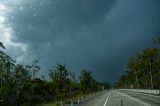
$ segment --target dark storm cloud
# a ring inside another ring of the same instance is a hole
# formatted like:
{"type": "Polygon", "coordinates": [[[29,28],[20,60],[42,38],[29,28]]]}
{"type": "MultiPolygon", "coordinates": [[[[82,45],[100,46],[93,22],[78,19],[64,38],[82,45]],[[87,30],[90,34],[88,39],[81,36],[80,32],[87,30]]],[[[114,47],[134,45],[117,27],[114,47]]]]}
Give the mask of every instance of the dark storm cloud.
{"type": "MultiPolygon", "coordinates": [[[[111,82],[115,82],[118,77],[125,71],[125,66],[127,62],[129,57],[134,55],[138,51],[144,48],[153,46],[152,40],[150,40],[160,33],[160,12],[160,2],[157,0],[152,1],[150,0],[52,0],[29,0],[29,1],[15,8],[15,11],[8,16],[14,16],[14,19],[11,20],[11,24],[15,31],[19,42],[25,42],[29,44],[28,54],[37,55],[41,57],[41,64],[45,69],[53,67],[58,63],[63,63],[67,64],[68,68],[77,73],[82,69],[86,68],[92,71],[96,79],[111,82]]],[[[40,72],[44,74],[44,71],[40,72]]]]}
{"type": "MultiPolygon", "coordinates": [[[[45,37],[50,37],[52,36],[48,34],[55,34],[51,37],[59,36],[59,34],[65,31],[73,31],[74,28],[75,30],[83,25],[93,25],[98,22],[102,20],[114,5],[116,0],[103,0],[99,1],[95,0],[70,0],[68,1],[64,0],[52,1],[50,0],[47,2],[43,0],[38,0],[40,1],[29,2],[26,4],[22,5],[24,9],[22,11],[18,11],[20,7],[16,7],[18,8],[14,10],[18,12],[13,12],[14,20],[11,21],[16,24],[15,30],[21,30],[23,34],[19,33],[18,32],[18,37],[19,35],[22,41],[25,38],[26,41],[28,39],[30,42],[31,38],[33,38],[32,40],[36,40],[33,37],[38,37],[43,39],[43,41],[45,37]],[[25,27],[25,32],[27,32],[26,35],[23,31],[25,27]]],[[[33,0],[28,0],[31,1],[33,0]]]]}

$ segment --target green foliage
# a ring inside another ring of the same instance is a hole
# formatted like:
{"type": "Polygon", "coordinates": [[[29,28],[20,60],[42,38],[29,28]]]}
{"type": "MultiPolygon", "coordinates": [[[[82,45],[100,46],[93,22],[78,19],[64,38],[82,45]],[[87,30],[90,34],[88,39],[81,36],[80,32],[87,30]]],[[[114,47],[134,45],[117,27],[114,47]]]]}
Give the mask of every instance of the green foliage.
{"type": "Polygon", "coordinates": [[[65,65],[58,64],[58,66],[57,66],[55,71],[50,70],[50,74],[49,75],[52,80],[53,80],[56,85],[58,90],[62,91],[66,86],[69,79],[68,76],[68,71],[65,66],[65,65]]]}
{"type": "Polygon", "coordinates": [[[96,81],[92,78],[91,72],[86,70],[82,70],[79,78],[80,78],[80,83],[81,91],[82,89],[83,93],[92,92],[93,88],[93,85],[95,85],[96,87],[95,83],[96,85],[96,81]]]}
{"type": "Polygon", "coordinates": [[[0,43],[0,47],[4,49],[5,49],[5,47],[1,41],[0,43]]]}
{"type": "Polygon", "coordinates": [[[139,53],[133,58],[130,59],[127,66],[127,71],[126,75],[121,76],[121,77],[118,83],[118,86],[122,88],[153,88],[157,89],[160,88],[160,50],[157,48],[146,48],[146,49],[139,53]]]}
{"type": "MultiPolygon", "coordinates": [[[[1,83],[0,92],[1,102],[2,100],[1,104],[3,105],[10,106],[19,105],[19,102],[21,97],[21,93],[24,87],[28,80],[29,82],[30,78],[30,75],[28,71],[27,71],[23,65],[18,64],[17,65],[13,59],[2,51],[0,49],[0,79],[1,83]]],[[[0,43],[2,48],[4,49],[5,47],[0,43]]]]}
{"type": "Polygon", "coordinates": [[[37,65],[39,61],[38,60],[34,60],[32,64],[33,65],[27,65],[25,66],[26,70],[30,73],[31,78],[34,79],[36,74],[40,69],[40,66],[37,65]]]}
{"type": "Polygon", "coordinates": [[[59,64],[58,64],[55,71],[51,70],[50,71],[49,75],[53,82],[56,86],[57,99],[58,98],[62,98],[63,93],[69,91],[69,86],[70,82],[69,79],[69,75],[68,70],[67,70],[65,65],[59,64]]]}
{"type": "MultiPolygon", "coordinates": [[[[51,81],[45,80],[44,76],[42,74],[42,81],[41,79],[36,77],[36,75],[40,69],[40,66],[37,65],[39,61],[38,60],[32,61],[34,62],[30,65],[26,65],[26,66],[20,64],[16,64],[16,62],[9,56],[1,50],[0,51],[0,105],[5,106],[12,106],[29,105],[33,106],[39,104],[47,102],[59,100],[73,96],[81,93],[82,92],[87,93],[91,92],[95,92],[99,90],[102,90],[102,86],[105,90],[109,85],[105,83],[98,83],[92,76],[90,71],[85,70],[81,71],[80,80],[80,82],[77,80],[75,74],[71,73],[67,70],[65,65],[61,64],[58,64],[55,70],[50,70],[49,76],[52,80],[51,81]]],[[[4,45],[0,42],[0,48],[5,49],[4,45]]]]}
{"type": "Polygon", "coordinates": [[[91,91],[90,90],[90,85],[92,77],[91,76],[91,72],[86,70],[82,70],[80,76],[80,83],[81,91],[82,89],[83,93],[91,91]]]}

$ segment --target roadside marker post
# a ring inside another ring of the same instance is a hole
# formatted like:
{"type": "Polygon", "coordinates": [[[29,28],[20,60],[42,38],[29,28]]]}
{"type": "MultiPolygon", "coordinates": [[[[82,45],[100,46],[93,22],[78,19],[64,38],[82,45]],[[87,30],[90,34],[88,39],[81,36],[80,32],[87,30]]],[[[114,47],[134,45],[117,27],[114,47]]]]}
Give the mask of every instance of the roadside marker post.
{"type": "Polygon", "coordinates": [[[63,101],[61,99],[61,106],[63,106],[63,101]]]}
{"type": "Polygon", "coordinates": [[[82,97],[82,103],[83,101],[83,95],[82,97]]]}
{"type": "Polygon", "coordinates": [[[78,99],[78,105],[79,103],[79,97],[78,99]]]}
{"type": "Polygon", "coordinates": [[[123,99],[121,99],[121,106],[123,106],[123,99]]]}
{"type": "Polygon", "coordinates": [[[73,106],[73,100],[71,98],[71,106],[73,106]]]}

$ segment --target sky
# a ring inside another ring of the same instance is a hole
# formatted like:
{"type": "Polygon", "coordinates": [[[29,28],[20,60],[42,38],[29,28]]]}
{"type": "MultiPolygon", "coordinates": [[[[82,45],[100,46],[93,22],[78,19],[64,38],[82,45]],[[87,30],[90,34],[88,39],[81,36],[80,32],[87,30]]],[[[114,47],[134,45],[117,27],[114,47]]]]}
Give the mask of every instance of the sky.
{"type": "Polygon", "coordinates": [[[55,66],[59,63],[67,65],[68,70],[74,73],[78,76],[83,68],[84,69],[90,70],[96,80],[101,81],[113,83],[117,81],[120,77],[126,70],[126,65],[129,59],[137,53],[145,48],[150,47],[154,47],[155,45],[152,40],[159,35],[160,37],[160,0],[0,0],[0,41],[3,42],[6,48],[5,52],[8,54],[19,63],[24,64],[31,64],[34,60],[38,59],[41,70],[38,74],[38,76],[45,75],[47,80],[49,69],[55,69],[55,66]]]}

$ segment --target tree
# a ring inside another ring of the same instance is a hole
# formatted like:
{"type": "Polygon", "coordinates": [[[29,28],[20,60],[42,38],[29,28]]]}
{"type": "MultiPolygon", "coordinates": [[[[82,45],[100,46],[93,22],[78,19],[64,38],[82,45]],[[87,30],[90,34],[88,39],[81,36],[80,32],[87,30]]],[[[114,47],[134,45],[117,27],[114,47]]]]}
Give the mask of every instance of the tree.
{"type": "Polygon", "coordinates": [[[145,49],[137,54],[137,55],[129,60],[127,67],[127,73],[121,77],[118,83],[119,87],[125,87],[129,88],[129,86],[131,86],[130,88],[160,88],[160,84],[159,86],[160,80],[160,52],[158,48],[147,48],[145,49]]]}
{"type": "Polygon", "coordinates": [[[24,66],[19,64],[17,64],[15,68],[15,72],[13,78],[12,77],[13,81],[13,88],[11,89],[13,89],[15,93],[15,97],[13,97],[17,99],[17,104],[19,104],[20,100],[22,95],[21,94],[23,89],[26,84],[30,79],[30,76],[27,70],[25,70],[24,66]]]}
{"type": "MultiPolygon", "coordinates": [[[[16,65],[14,60],[9,56],[7,54],[0,50],[0,78],[1,82],[0,95],[2,101],[3,99],[2,105],[9,105],[7,106],[13,105],[11,106],[16,105],[18,105],[18,103],[20,96],[21,91],[23,88],[25,84],[28,80],[29,79],[29,75],[28,73],[23,66],[23,65],[18,64],[16,65]]],[[[5,48],[2,44],[1,42],[0,45],[0,46],[5,49],[5,48]]]]}
{"type": "Polygon", "coordinates": [[[74,73],[69,73],[70,81],[70,93],[71,93],[76,84],[76,77],[74,73]]]}
{"type": "Polygon", "coordinates": [[[5,47],[1,41],[0,43],[0,47],[4,49],[5,49],[5,47]]]}
{"type": "Polygon", "coordinates": [[[82,70],[79,78],[80,78],[80,82],[81,90],[84,92],[82,93],[86,93],[90,91],[91,89],[91,84],[93,77],[92,79],[91,72],[86,70],[82,70]]]}
{"type": "Polygon", "coordinates": [[[58,64],[56,68],[56,70],[52,71],[54,70],[50,70],[50,71],[49,75],[52,80],[56,86],[56,91],[59,98],[59,95],[62,100],[62,96],[63,92],[66,93],[67,93],[67,92],[69,88],[68,84],[69,86],[68,70],[67,70],[65,65],[59,64],[58,64]]]}
{"type": "MultiPolygon", "coordinates": [[[[10,98],[13,98],[14,93],[13,95],[12,91],[13,91],[12,87],[13,83],[13,78],[12,80],[15,67],[15,63],[14,65],[15,62],[12,58],[2,51],[0,49],[0,75],[1,85],[0,92],[1,100],[2,100],[4,104],[8,102],[8,104],[14,101],[10,98]]],[[[4,48],[6,48],[2,46],[4,45],[1,44],[1,47],[4,48]]]]}
{"type": "Polygon", "coordinates": [[[141,70],[142,63],[139,58],[136,57],[132,58],[131,58],[128,63],[127,65],[128,71],[128,75],[132,76],[131,75],[130,73],[134,74],[132,75],[135,76],[136,85],[135,83],[136,88],[140,88],[141,84],[140,86],[140,81],[139,74],[141,70]]]}
{"type": "Polygon", "coordinates": [[[39,61],[38,60],[34,60],[32,64],[33,65],[26,65],[26,67],[25,67],[28,72],[30,72],[32,79],[34,79],[36,75],[36,73],[40,70],[40,66],[37,65],[39,61]]]}
{"type": "Polygon", "coordinates": [[[156,48],[148,48],[144,50],[143,51],[139,56],[142,60],[146,62],[146,68],[148,65],[148,70],[150,78],[151,89],[152,88],[154,88],[153,75],[153,73],[154,69],[153,71],[153,66],[159,59],[159,52],[157,51],[160,51],[156,48]]]}

